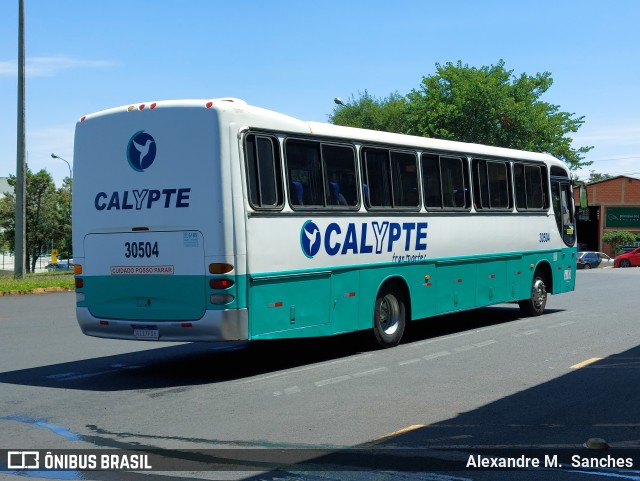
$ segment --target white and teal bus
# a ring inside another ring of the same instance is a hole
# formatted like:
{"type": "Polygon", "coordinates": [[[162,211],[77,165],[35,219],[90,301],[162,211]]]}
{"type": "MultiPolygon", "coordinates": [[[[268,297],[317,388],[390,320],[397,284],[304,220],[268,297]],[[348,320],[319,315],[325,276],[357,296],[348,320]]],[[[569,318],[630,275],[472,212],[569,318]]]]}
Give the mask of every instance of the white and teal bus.
{"type": "Polygon", "coordinates": [[[369,329],[382,347],[397,345],[409,321],[506,302],[518,302],[524,316],[542,315],[549,295],[574,290],[576,256],[573,200],[568,167],[550,155],[308,122],[250,105],[235,98],[209,100],[159,101],[110,109],[83,117],[76,125],[74,161],[73,234],[78,320],[84,334],[105,338],[180,341],[256,340],[326,336],[369,329]]]}

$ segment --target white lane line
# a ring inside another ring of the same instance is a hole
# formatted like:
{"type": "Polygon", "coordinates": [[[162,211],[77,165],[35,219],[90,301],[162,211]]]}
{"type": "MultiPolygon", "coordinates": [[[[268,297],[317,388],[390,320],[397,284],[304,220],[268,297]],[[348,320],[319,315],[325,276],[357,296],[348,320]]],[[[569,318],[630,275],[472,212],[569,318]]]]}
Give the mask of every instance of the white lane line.
{"type": "Polygon", "coordinates": [[[576,324],[576,321],[565,321],[560,323],[547,326],[548,329],[552,329],[560,327],[564,327],[569,325],[576,324]]]}
{"type": "Polygon", "coordinates": [[[379,373],[388,371],[388,367],[378,367],[380,368],[376,368],[366,371],[354,373],[352,376],[355,378],[363,377],[373,375],[379,373]]]}
{"type": "Polygon", "coordinates": [[[473,345],[464,345],[462,346],[461,346],[453,348],[454,351],[457,352],[464,352],[472,350],[475,348],[473,345]]]}
{"type": "Polygon", "coordinates": [[[352,379],[353,378],[349,375],[342,375],[344,376],[340,376],[323,380],[314,383],[316,387],[322,387],[327,385],[339,383],[345,381],[352,379]]]}
{"type": "Polygon", "coordinates": [[[515,337],[519,337],[532,335],[537,334],[543,332],[539,329],[531,329],[533,330],[524,331],[517,333],[516,333],[511,336],[515,337]]]}
{"type": "Polygon", "coordinates": [[[419,358],[414,358],[416,359],[405,360],[407,361],[402,361],[398,363],[399,366],[403,366],[416,363],[421,361],[421,359],[419,358]]]}
{"type": "Polygon", "coordinates": [[[445,350],[446,351],[441,351],[436,353],[424,356],[423,355],[423,359],[428,360],[430,360],[442,357],[447,356],[451,354],[450,352],[445,350]]]}
{"type": "Polygon", "coordinates": [[[66,373],[62,373],[50,375],[45,377],[46,379],[61,380],[74,376],[78,373],[74,372],[68,372],[66,373]]]}
{"type": "Polygon", "coordinates": [[[473,345],[478,348],[484,347],[497,343],[497,340],[491,339],[492,340],[482,341],[484,342],[474,343],[473,345]]]}
{"type": "Polygon", "coordinates": [[[300,368],[287,370],[275,373],[265,376],[260,376],[250,379],[241,381],[240,384],[248,384],[262,381],[266,381],[292,374],[299,373],[343,363],[367,358],[373,356],[373,354],[364,354],[344,359],[340,359],[328,362],[326,362],[300,368]]]}

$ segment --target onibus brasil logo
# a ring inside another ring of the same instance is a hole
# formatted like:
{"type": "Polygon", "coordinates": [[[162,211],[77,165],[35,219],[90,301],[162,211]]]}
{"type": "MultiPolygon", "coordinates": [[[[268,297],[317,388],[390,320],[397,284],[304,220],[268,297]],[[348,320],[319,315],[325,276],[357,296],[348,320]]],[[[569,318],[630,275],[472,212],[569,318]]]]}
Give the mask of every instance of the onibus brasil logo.
{"type": "Polygon", "coordinates": [[[313,220],[307,220],[302,226],[300,232],[300,242],[301,250],[307,258],[312,259],[322,250],[329,256],[352,254],[370,254],[374,253],[378,255],[389,253],[393,254],[392,261],[405,262],[414,262],[427,257],[423,253],[427,248],[427,222],[400,222],[376,221],[356,223],[352,222],[345,225],[331,222],[322,230],[313,220]]]}
{"type": "Polygon", "coordinates": [[[132,169],[138,172],[142,172],[153,164],[156,156],[156,143],[154,138],[143,130],[142,130],[135,133],[129,140],[127,148],[127,160],[132,169]]]}

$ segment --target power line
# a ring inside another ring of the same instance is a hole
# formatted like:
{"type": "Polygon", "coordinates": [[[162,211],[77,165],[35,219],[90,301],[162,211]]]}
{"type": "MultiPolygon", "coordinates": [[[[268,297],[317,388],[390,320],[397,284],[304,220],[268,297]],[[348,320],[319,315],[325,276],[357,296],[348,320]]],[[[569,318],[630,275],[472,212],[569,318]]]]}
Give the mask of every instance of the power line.
{"type": "Polygon", "coordinates": [[[599,159],[595,160],[583,159],[592,162],[604,162],[621,160],[640,159],[640,156],[632,156],[628,157],[622,157],[603,159],[599,159]]]}

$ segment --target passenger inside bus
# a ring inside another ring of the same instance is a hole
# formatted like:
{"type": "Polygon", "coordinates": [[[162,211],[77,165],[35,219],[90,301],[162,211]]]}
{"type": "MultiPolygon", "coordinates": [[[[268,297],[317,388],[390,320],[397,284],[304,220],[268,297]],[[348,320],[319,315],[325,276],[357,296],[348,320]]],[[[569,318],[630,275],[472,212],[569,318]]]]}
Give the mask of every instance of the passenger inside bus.
{"type": "Polygon", "coordinates": [[[296,205],[304,205],[303,198],[303,184],[298,181],[291,181],[290,186],[290,200],[291,204],[296,205]]]}

